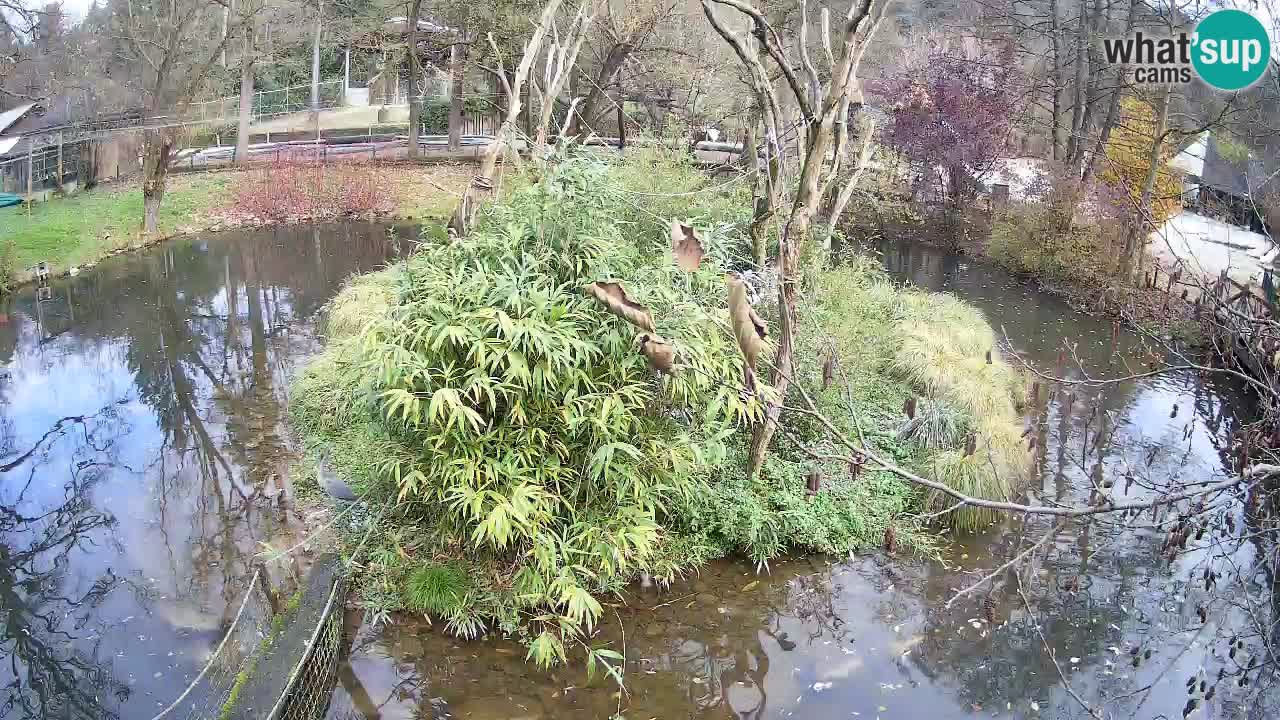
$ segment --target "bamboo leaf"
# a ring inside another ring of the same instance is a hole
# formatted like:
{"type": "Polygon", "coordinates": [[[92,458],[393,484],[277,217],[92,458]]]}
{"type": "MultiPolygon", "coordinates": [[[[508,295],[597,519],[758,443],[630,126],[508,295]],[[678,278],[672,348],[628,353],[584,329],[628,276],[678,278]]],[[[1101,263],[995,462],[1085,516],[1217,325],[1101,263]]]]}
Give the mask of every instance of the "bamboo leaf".
{"type": "Polygon", "coordinates": [[[655,334],[641,334],[636,337],[635,343],[639,351],[648,359],[651,366],[664,372],[670,372],[674,369],[675,357],[674,347],[663,338],[655,334]]]}
{"type": "Polygon", "coordinates": [[[641,329],[652,333],[657,330],[648,308],[633,302],[627,295],[619,282],[594,282],[586,287],[588,293],[604,306],[610,312],[620,317],[641,329]]]}
{"type": "Polygon", "coordinates": [[[747,296],[745,283],[738,275],[731,273],[726,275],[726,283],[728,287],[728,305],[731,322],[738,346],[746,362],[749,380],[753,374],[759,354],[767,347],[767,332],[766,325],[751,305],[747,296]]]}
{"type": "Polygon", "coordinates": [[[693,228],[673,219],[670,226],[673,253],[677,265],[686,272],[693,272],[698,269],[705,252],[702,242],[693,228]]]}

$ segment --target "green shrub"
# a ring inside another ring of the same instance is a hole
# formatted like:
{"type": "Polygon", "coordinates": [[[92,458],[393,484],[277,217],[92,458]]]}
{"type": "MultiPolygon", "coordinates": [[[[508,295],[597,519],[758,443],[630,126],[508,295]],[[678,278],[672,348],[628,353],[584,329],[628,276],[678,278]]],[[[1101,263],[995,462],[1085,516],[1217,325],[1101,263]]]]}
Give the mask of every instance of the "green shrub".
{"type": "MultiPolygon", "coordinates": [[[[853,379],[850,395],[865,425],[895,430],[879,442],[883,452],[898,453],[898,458],[927,472],[947,470],[937,478],[955,489],[988,499],[1008,499],[1025,475],[1031,457],[1022,441],[1018,405],[1025,400],[1025,379],[1001,358],[991,328],[979,310],[949,295],[895,287],[874,260],[856,256],[821,276],[817,307],[807,311],[837,349],[846,376],[853,379]],[[962,449],[972,435],[978,450],[968,475],[957,474],[950,465],[932,468],[933,459],[962,449]],[[901,409],[909,397],[917,397],[917,421],[909,424],[901,409]]],[[[985,516],[971,508],[962,508],[945,518],[960,527],[973,528],[985,523],[985,516]]],[[[827,392],[828,414],[839,418],[840,398],[827,392]]],[[[936,512],[936,498],[929,496],[925,504],[936,512]]],[[[857,432],[859,428],[845,425],[846,432],[857,432]]]]}
{"type": "Polygon", "coordinates": [[[450,616],[465,607],[470,584],[468,577],[464,572],[456,567],[447,565],[424,565],[416,570],[410,577],[406,588],[406,597],[408,605],[415,609],[443,616],[450,616]]]}
{"type": "Polygon", "coordinates": [[[18,265],[16,245],[12,239],[0,238],[0,297],[12,291],[15,285],[18,265]]]}
{"type": "Polygon", "coordinates": [[[985,249],[986,256],[1011,271],[1050,279],[1067,280],[1089,284],[1107,283],[1114,267],[1113,258],[1115,242],[1123,242],[1119,235],[1120,229],[1108,224],[1077,224],[1068,232],[1063,232],[1055,221],[1048,206],[1042,203],[1013,204],[1007,212],[995,219],[985,249]]]}
{"type": "MultiPolygon", "coordinates": [[[[792,551],[842,553],[879,546],[890,527],[904,548],[929,550],[931,539],[914,519],[924,495],[894,474],[866,469],[855,478],[847,465],[811,456],[845,452],[810,415],[788,412],[759,478],[746,477],[747,427],[759,417],[759,398],[741,393],[741,358],[728,327],[723,273],[738,262],[750,206],[735,199],[741,189],[717,184],[662,149],[615,162],[567,151],[512,178],[501,201],[483,208],[476,229],[464,239],[425,241],[414,257],[384,272],[350,282],[329,308],[330,347],[297,379],[290,409],[310,451],[323,446],[352,486],[392,506],[369,539],[357,586],[365,605],[380,617],[394,609],[415,609],[443,617],[449,631],[469,638],[491,627],[520,638],[542,666],[563,661],[575,646],[587,652],[589,668],[612,657],[585,642],[608,597],[642,570],[667,581],[714,557],[735,553],[762,562],[792,551]],[[649,308],[659,333],[677,349],[677,371],[657,374],[635,348],[636,328],[609,313],[582,289],[603,279],[621,281],[632,301],[649,308]],[[694,219],[707,249],[700,270],[686,275],[671,261],[669,218],[694,219]],[[819,493],[808,493],[807,478],[815,469],[821,476],[819,493]]],[[[978,313],[952,298],[895,288],[872,259],[853,258],[833,270],[815,273],[813,293],[806,293],[797,345],[797,378],[841,432],[865,439],[881,456],[918,468],[975,432],[1000,449],[1017,433],[1010,397],[1016,376],[998,357],[984,363],[994,335],[978,313]],[[929,390],[938,400],[924,440],[900,437],[902,401],[929,390]],[[951,377],[933,367],[907,371],[906,347],[944,362],[960,361],[951,377]],[[985,418],[955,397],[979,383],[997,413],[985,418]],[[840,358],[841,381],[822,388],[819,359],[832,348],[840,358]]]]}
{"type": "MultiPolygon", "coordinates": [[[[456,624],[469,632],[484,621],[556,632],[537,643],[539,662],[549,663],[600,618],[600,594],[650,567],[662,539],[660,515],[716,465],[729,429],[747,422],[757,406],[730,389],[741,369],[733,339],[718,330],[726,316],[712,299],[723,294],[722,272],[712,255],[697,273],[686,277],[671,262],[669,250],[656,254],[662,234],[631,228],[633,242],[623,242],[620,227],[608,220],[617,189],[604,162],[584,157],[560,162],[536,183],[522,183],[501,203],[484,209],[478,228],[462,240],[426,244],[399,272],[406,283],[398,303],[366,325],[356,346],[341,343],[301,380],[300,391],[339,406],[328,421],[311,417],[316,426],[337,433],[348,418],[371,417],[386,435],[374,474],[390,479],[410,517],[427,518],[444,545],[481,568],[487,599],[456,624]],[[682,368],[658,377],[634,347],[637,329],[609,313],[581,289],[591,281],[621,279],[633,300],[650,308],[660,334],[677,347],[682,368]]],[[[356,283],[335,306],[337,318],[363,295],[386,296],[356,283]]]]}
{"type": "Polygon", "coordinates": [[[914,418],[908,421],[899,434],[899,439],[914,444],[924,450],[938,450],[957,447],[963,444],[972,430],[972,418],[966,413],[936,398],[926,397],[919,401],[914,418]]]}
{"type": "MultiPolygon", "coordinates": [[[[426,134],[444,134],[448,132],[450,101],[446,99],[429,98],[424,100],[420,114],[420,121],[426,134]]],[[[492,112],[494,108],[487,100],[471,97],[464,97],[463,104],[464,115],[470,115],[488,112],[492,112]]]]}
{"type": "Polygon", "coordinates": [[[384,316],[397,300],[402,289],[403,271],[398,266],[351,278],[328,306],[325,328],[330,340],[341,340],[356,336],[371,319],[384,316]]]}
{"type": "MultiPolygon", "coordinates": [[[[750,480],[741,472],[727,472],[703,492],[692,496],[682,513],[683,522],[676,528],[697,540],[700,545],[714,549],[713,555],[744,555],[760,565],[792,551],[838,554],[880,546],[886,528],[897,523],[917,506],[917,494],[911,486],[886,472],[868,472],[856,479],[850,477],[846,468],[832,464],[820,466],[823,476],[821,491],[810,498],[806,486],[807,474],[816,467],[811,458],[800,459],[781,448],[767,457],[759,479],[750,480]]],[[[920,548],[927,546],[926,538],[904,531],[904,544],[920,548]]],[[[732,465],[740,467],[746,457],[741,457],[732,465]]]]}

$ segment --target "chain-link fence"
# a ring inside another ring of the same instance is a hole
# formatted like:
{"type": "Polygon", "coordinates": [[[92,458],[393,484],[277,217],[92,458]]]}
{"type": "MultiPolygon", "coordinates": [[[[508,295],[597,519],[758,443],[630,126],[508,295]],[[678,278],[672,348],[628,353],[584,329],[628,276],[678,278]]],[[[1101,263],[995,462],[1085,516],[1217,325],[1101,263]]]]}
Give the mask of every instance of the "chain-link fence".
{"type": "Polygon", "coordinates": [[[259,573],[255,572],[241,599],[239,608],[223,638],[193,682],[168,706],[155,716],[154,720],[205,720],[221,718],[253,671],[258,659],[264,652],[272,633],[272,612],[262,591],[263,581],[259,573]]]}
{"type": "Polygon", "coordinates": [[[327,712],[342,652],[343,618],[342,606],[345,595],[345,578],[340,574],[334,577],[332,589],[310,642],[291,674],[276,711],[267,720],[321,720],[327,712]]]}
{"type": "Polygon", "coordinates": [[[59,188],[64,184],[76,182],[80,179],[82,156],[89,148],[87,141],[78,141],[59,146],[55,145],[33,149],[28,155],[11,158],[0,162],[0,192],[17,193],[37,192],[59,188]]]}

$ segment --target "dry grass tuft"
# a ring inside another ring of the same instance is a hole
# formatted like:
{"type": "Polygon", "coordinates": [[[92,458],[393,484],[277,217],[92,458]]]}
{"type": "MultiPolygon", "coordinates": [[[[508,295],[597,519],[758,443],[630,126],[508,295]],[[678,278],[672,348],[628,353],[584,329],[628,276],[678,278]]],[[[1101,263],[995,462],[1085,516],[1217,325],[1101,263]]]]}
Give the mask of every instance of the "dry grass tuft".
{"type": "Polygon", "coordinates": [[[370,320],[384,317],[389,309],[399,298],[399,278],[403,271],[396,266],[376,272],[354,277],[348,281],[340,292],[330,301],[326,329],[331,340],[342,340],[358,336],[370,320]]]}

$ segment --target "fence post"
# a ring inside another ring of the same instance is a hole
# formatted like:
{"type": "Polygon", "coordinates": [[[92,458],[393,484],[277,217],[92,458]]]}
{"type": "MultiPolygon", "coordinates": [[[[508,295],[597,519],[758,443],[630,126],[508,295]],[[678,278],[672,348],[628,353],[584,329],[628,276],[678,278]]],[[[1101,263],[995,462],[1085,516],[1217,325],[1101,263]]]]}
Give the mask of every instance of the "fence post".
{"type": "Polygon", "coordinates": [[[619,96],[619,102],[616,106],[617,110],[617,119],[619,138],[619,152],[622,153],[625,149],[626,143],[624,119],[624,114],[621,102],[622,99],[620,91],[619,96]]]}
{"type": "Polygon", "coordinates": [[[58,135],[57,158],[57,187],[60,193],[63,189],[64,165],[64,133],[60,131],[58,135]]]}
{"type": "Polygon", "coordinates": [[[28,152],[27,175],[27,194],[28,210],[30,210],[30,206],[34,199],[33,194],[33,189],[34,169],[33,158],[34,138],[29,141],[28,152]]]}
{"type": "Polygon", "coordinates": [[[532,107],[529,101],[531,99],[529,89],[524,90],[524,100],[522,109],[523,115],[524,134],[527,142],[532,138],[531,118],[532,112],[532,107]]]}

